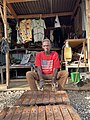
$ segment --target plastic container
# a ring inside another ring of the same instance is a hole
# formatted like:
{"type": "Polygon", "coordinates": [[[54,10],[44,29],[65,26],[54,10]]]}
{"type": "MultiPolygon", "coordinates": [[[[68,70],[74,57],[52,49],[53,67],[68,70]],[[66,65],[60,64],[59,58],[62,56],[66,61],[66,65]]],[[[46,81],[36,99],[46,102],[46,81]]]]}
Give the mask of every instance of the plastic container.
{"type": "Polygon", "coordinates": [[[71,74],[71,78],[72,82],[80,82],[80,73],[78,72],[72,72],[71,74]]]}

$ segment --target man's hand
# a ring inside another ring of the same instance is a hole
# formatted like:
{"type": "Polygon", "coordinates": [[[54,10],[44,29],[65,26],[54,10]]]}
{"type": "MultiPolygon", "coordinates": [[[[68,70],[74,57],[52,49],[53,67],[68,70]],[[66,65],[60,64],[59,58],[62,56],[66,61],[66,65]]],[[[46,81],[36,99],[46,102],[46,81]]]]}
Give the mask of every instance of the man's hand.
{"type": "Polygon", "coordinates": [[[44,79],[41,79],[39,83],[40,89],[42,89],[44,85],[44,79]]]}
{"type": "Polygon", "coordinates": [[[52,79],[52,91],[56,91],[56,90],[58,87],[58,83],[54,77],[52,79]]]}
{"type": "Polygon", "coordinates": [[[55,77],[52,77],[52,91],[55,91],[55,87],[56,89],[55,85],[56,81],[55,77]]]}

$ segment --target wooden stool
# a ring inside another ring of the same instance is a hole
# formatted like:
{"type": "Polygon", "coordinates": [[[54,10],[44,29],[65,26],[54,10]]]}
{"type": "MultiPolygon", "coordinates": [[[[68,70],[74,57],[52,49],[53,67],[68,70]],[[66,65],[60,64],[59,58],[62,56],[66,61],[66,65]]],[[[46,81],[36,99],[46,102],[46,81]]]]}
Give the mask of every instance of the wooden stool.
{"type": "MultiPolygon", "coordinates": [[[[52,85],[52,81],[50,80],[45,80],[44,86],[42,90],[41,88],[41,91],[44,90],[48,91],[46,90],[51,91],[56,91],[56,87],[58,87],[58,82],[55,82],[57,83],[52,85]]],[[[36,81],[36,83],[38,90],[40,90],[39,83],[39,81],[36,81]]]]}

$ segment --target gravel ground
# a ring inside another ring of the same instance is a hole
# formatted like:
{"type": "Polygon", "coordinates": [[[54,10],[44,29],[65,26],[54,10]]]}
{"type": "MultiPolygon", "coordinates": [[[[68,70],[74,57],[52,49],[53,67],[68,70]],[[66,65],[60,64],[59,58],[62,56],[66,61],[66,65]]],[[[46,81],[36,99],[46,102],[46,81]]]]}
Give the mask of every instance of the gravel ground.
{"type": "Polygon", "coordinates": [[[90,91],[79,91],[81,92],[77,91],[68,91],[69,98],[72,106],[76,109],[80,116],[82,120],[90,120],[90,91]]]}
{"type": "MultiPolygon", "coordinates": [[[[71,102],[71,104],[78,112],[82,120],[90,120],[90,91],[80,91],[82,92],[76,91],[67,91],[71,102]]],[[[24,91],[9,91],[5,92],[0,92],[0,112],[3,108],[8,107],[12,107],[15,103],[16,100],[21,96],[24,91]]]]}

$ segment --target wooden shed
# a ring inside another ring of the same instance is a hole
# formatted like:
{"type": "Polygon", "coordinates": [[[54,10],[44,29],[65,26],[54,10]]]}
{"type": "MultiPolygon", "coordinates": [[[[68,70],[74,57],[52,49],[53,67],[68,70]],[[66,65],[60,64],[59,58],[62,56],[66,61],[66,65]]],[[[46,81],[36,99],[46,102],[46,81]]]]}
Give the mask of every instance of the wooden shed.
{"type": "MultiPolygon", "coordinates": [[[[74,48],[75,47],[80,46],[83,42],[84,54],[84,65],[86,65],[86,59],[87,61],[88,70],[90,73],[90,10],[89,8],[90,4],[90,0],[0,0],[0,8],[1,18],[0,23],[3,23],[4,25],[4,30],[3,34],[8,43],[8,36],[7,25],[7,21],[8,21],[13,24],[16,23],[20,24],[21,19],[22,20],[33,19],[42,19],[44,20],[46,25],[45,36],[50,38],[50,32],[51,30],[55,30],[55,19],[58,18],[59,22],[59,27],[63,32],[63,42],[62,46],[58,46],[56,45],[53,49],[58,51],[59,53],[59,50],[62,50],[62,48],[66,40],[70,42],[70,46],[74,48]],[[73,34],[73,35],[71,34],[72,32],[73,34]],[[74,42],[71,41],[75,40],[74,41],[74,42]]],[[[6,86],[9,87],[10,76],[9,72],[10,68],[10,61],[9,56],[10,52],[8,51],[6,54],[6,86]]],[[[36,51],[34,50],[38,51],[36,48],[30,48],[30,46],[29,45],[29,50],[36,51]]],[[[2,68],[2,70],[0,65],[1,72],[4,68],[2,68]]],[[[60,51],[60,56],[62,55],[60,51]]],[[[20,47],[20,43],[18,46],[20,47]]],[[[40,52],[41,49],[39,49],[40,52]]],[[[2,33],[1,31],[0,34],[2,33]]],[[[13,42],[14,44],[14,41],[13,42]]]]}

